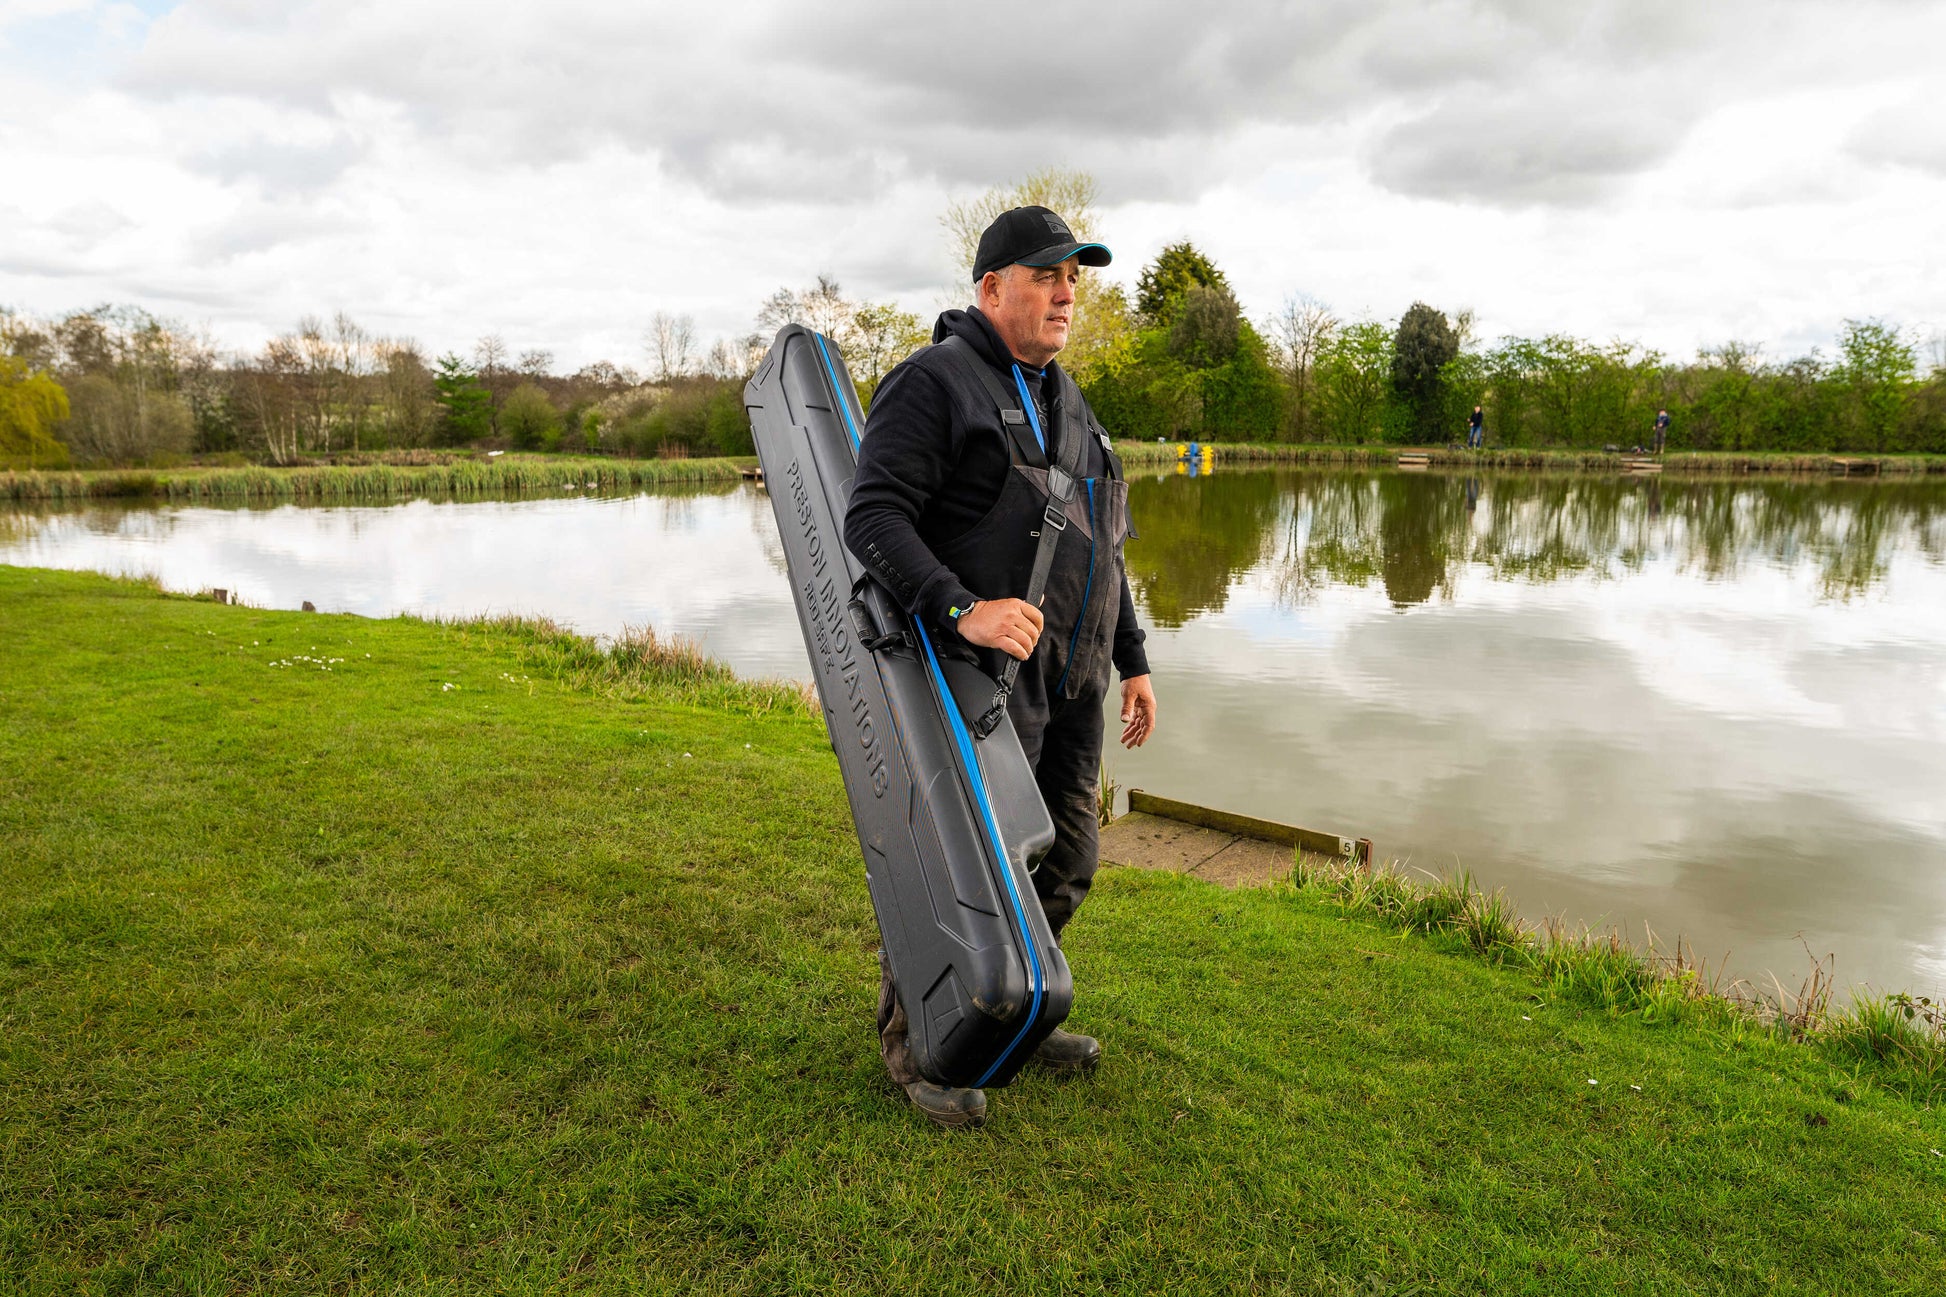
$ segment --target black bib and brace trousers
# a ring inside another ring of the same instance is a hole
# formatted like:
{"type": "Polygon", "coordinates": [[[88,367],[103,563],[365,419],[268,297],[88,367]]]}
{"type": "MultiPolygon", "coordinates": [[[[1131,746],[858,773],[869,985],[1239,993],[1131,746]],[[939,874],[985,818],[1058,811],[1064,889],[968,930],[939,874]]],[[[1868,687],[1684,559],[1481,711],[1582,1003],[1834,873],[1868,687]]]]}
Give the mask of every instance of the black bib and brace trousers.
{"type": "MultiPolygon", "coordinates": [[[[1148,673],[1129,598],[1122,550],[1129,528],[1126,481],[1108,439],[1072,380],[1055,366],[1018,378],[990,361],[994,348],[969,344],[969,328],[948,329],[953,312],[941,321],[942,340],[909,359],[882,384],[862,445],[846,526],[847,544],[908,608],[939,630],[940,647],[976,661],[1003,686],[1001,695],[1056,828],[1056,842],[1034,874],[1036,893],[1057,939],[1086,895],[1099,862],[1098,784],[1111,660],[1126,677],[1148,673]],[[1040,603],[1045,621],[1037,647],[1026,663],[968,643],[956,633],[949,610],[979,598],[1029,598],[1038,557],[1046,567],[1040,603]],[[1051,554],[1042,557],[1042,534],[1057,531],[1051,554]],[[946,423],[926,434],[925,422],[946,423]]],[[[887,1070],[900,1085],[922,1079],[906,1049],[906,1018],[888,972],[882,976],[878,1021],[887,1070]]]]}

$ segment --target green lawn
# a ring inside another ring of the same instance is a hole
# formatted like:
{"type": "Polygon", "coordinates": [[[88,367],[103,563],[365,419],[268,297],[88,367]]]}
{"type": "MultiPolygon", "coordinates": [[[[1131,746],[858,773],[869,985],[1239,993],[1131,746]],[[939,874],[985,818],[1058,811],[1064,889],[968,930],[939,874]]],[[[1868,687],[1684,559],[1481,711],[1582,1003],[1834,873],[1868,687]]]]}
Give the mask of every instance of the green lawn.
{"type": "Polygon", "coordinates": [[[1291,890],[1228,894],[1186,879],[1107,872],[1070,934],[1080,1026],[1105,1040],[1098,1077],[1064,1084],[1031,1075],[993,1098],[988,1127],[955,1135],[927,1126],[882,1077],[871,1027],[875,936],[843,794],[818,720],[764,692],[620,694],[559,683],[523,632],[220,607],[86,575],[0,568],[0,1292],[328,1291],[1817,1293],[1946,1292],[1946,1118],[1814,1050],[1552,1003],[1532,978],[1342,914],[1291,890]]]}

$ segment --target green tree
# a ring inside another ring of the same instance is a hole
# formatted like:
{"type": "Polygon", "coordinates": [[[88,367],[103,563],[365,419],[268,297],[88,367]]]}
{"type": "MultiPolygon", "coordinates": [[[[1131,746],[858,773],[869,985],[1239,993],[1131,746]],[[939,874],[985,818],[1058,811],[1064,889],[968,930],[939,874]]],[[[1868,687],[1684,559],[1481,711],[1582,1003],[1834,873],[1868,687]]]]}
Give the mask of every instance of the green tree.
{"type": "Polygon", "coordinates": [[[1225,274],[1188,241],[1166,246],[1138,277],[1135,310],[1143,320],[1153,325],[1171,323],[1177,308],[1193,288],[1217,290],[1234,298],[1225,274]]]}
{"type": "MultiPolygon", "coordinates": [[[[1466,428],[1473,408],[1477,405],[1489,407],[1487,392],[1488,371],[1486,358],[1478,352],[1462,350],[1442,368],[1440,380],[1441,402],[1440,428],[1450,430],[1455,436],[1466,428]]],[[[1497,411],[1491,408],[1483,408],[1488,437],[1492,436],[1497,411]]]]}
{"type": "Polygon", "coordinates": [[[494,413],[491,395],[462,357],[450,353],[439,358],[433,380],[437,400],[444,413],[443,425],[444,439],[451,444],[469,444],[488,434],[492,427],[494,413]]]}
{"type": "Polygon", "coordinates": [[[867,303],[858,307],[853,316],[856,343],[846,357],[861,401],[867,409],[878,384],[891,368],[930,341],[930,336],[917,315],[901,310],[894,303],[867,303]]]}
{"type": "Polygon", "coordinates": [[[1880,452],[1895,449],[1894,436],[1916,376],[1917,350],[1905,340],[1900,331],[1876,320],[1847,320],[1840,338],[1838,362],[1832,370],[1843,404],[1847,441],[1856,448],[1880,452]]]}
{"type": "Polygon", "coordinates": [[[1391,384],[1403,407],[1411,437],[1422,440],[1437,440],[1443,430],[1442,371],[1459,353],[1458,338],[1443,312],[1417,301],[1401,317],[1392,343],[1391,384]]]}
{"type": "Polygon", "coordinates": [[[1197,286],[1189,289],[1183,294],[1167,331],[1169,353],[1192,370],[1208,370],[1227,363],[1237,352],[1241,311],[1235,298],[1228,289],[1197,286]]]}
{"type": "Polygon", "coordinates": [[[53,376],[31,366],[25,358],[0,354],[0,467],[59,468],[68,464],[68,448],[53,436],[53,428],[69,417],[70,407],[67,393],[53,376]]]}
{"type": "Polygon", "coordinates": [[[562,438],[562,418],[545,392],[536,384],[529,382],[514,389],[502,407],[500,419],[502,429],[514,449],[555,451],[559,449],[562,438]]]}
{"type": "Polygon", "coordinates": [[[1365,321],[1339,328],[1321,348],[1315,381],[1319,411],[1326,436],[1333,441],[1361,443],[1385,440],[1390,420],[1392,332],[1379,322],[1365,321]]]}

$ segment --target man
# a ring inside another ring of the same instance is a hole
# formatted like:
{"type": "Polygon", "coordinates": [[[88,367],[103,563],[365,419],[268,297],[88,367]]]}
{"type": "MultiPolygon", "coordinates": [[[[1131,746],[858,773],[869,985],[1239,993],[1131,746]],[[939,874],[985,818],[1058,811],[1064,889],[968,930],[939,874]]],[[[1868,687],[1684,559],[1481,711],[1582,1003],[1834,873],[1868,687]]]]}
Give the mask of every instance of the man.
{"type": "Polygon", "coordinates": [[[1661,455],[1664,451],[1669,427],[1671,421],[1669,413],[1664,407],[1659,412],[1654,422],[1653,430],[1654,438],[1653,444],[1655,455],[1661,455]]]}
{"type": "MultiPolygon", "coordinates": [[[[1107,247],[1077,241],[1059,215],[1037,205],[1003,212],[983,233],[972,269],[977,304],[940,315],[931,345],[891,370],[874,395],[845,522],[845,543],[911,613],[998,677],[1008,657],[1021,664],[1007,707],[1056,828],[1056,842],[1033,876],[1042,907],[1056,939],[1087,893],[1098,862],[1098,780],[1110,664],[1120,671],[1123,745],[1138,747],[1153,733],[1157,709],[1120,550],[1128,528],[1126,482],[1094,414],[1053,360],[1067,342],[1081,267],[1109,264],[1107,247]],[[1024,600],[1049,497],[1048,472],[1080,438],[1079,484],[1038,607],[1024,600]]],[[[879,1033],[887,1071],[929,1117],[946,1126],[979,1125],[987,1103],[981,1090],[935,1086],[919,1074],[907,1048],[905,1015],[882,957],[879,1033]]],[[[1056,1072],[1089,1072],[1099,1061],[1100,1045],[1088,1036],[1058,1030],[1036,1051],[1035,1062],[1056,1072]]]]}
{"type": "Polygon", "coordinates": [[[1468,448],[1481,448],[1483,444],[1483,407],[1476,405],[1469,418],[1468,448]]]}

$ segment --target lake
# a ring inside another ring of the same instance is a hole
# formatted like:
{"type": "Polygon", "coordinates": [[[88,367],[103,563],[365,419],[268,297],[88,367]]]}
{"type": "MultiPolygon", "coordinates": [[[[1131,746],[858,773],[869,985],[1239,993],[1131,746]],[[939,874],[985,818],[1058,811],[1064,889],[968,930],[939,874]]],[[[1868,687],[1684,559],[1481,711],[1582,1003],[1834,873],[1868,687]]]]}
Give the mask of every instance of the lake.
{"type": "MultiPolygon", "coordinates": [[[[1141,475],[1132,485],[1131,575],[1147,626],[1161,712],[1158,736],[1143,751],[1110,753],[1107,773],[1120,784],[1374,840],[1380,852],[1433,872],[1461,867],[1510,892],[1524,914],[1650,929],[1767,986],[1771,969],[1794,991],[1813,953],[1836,952],[1837,981],[1937,994],[1946,983],[1946,482],[1638,479],[1606,476],[1223,469],[1207,477],[1141,475]]],[[[413,502],[384,507],[91,507],[0,512],[0,562],[156,575],[170,589],[226,588],[261,606],[388,614],[541,613],[592,635],[640,624],[691,636],[747,676],[807,675],[767,496],[749,485],[617,497],[413,502]]]]}

